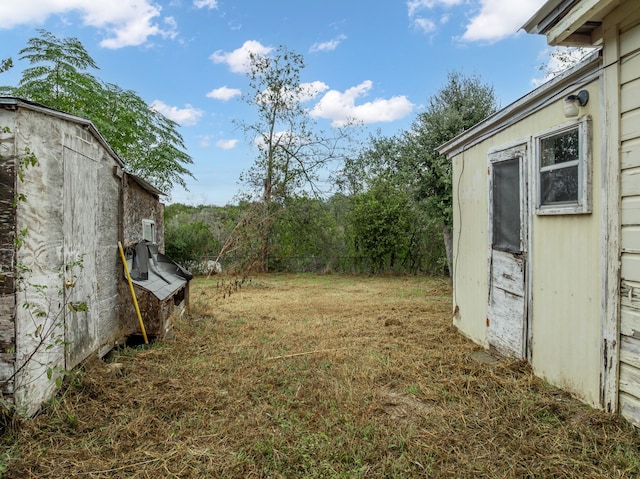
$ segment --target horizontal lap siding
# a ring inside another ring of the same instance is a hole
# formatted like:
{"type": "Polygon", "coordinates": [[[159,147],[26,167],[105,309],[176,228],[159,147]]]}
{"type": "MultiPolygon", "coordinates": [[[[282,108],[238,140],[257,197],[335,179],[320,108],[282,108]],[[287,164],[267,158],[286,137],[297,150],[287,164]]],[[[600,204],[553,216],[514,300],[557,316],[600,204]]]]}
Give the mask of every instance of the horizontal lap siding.
{"type": "Polygon", "coordinates": [[[640,426],[640,51],[640,24],[628,30],[620,35],[620,88],[621,186],[621,214],[622,230],[621,234],[622,256],[621,275],[622,279],[621,294],[619,409],[624,417],[640,426]]]}

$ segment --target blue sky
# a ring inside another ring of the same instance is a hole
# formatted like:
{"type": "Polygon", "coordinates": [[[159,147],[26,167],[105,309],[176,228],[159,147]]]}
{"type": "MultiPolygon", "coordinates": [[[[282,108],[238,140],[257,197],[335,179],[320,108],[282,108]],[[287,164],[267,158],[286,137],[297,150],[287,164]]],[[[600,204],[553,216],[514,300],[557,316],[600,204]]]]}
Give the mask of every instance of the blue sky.
{"type": "Polygon", "coordinates": [[[368,130],[389,135],[408,129],[431,95],[444,85],[449,71],[477,75],[494,87],[502,107],[531,91],[543,75],[539,67],[548,61],[549,52],[543,36],[525,34],[520,28],[545,0],[411,0],[407,1],[321,0],[24,0],[0,3],[0,58],[14,57],[15,69],[0,75],[0,84],[16,84],[25,65],[17,60],[17,53],[42,27],[60,38],[77,37],[100,67],[98,78],[137,92],[147,103],[178,122],[194,164],[190,168],[197,180],[188,180],[189,192],[176,186],[170,200],[174,202],[223,205],[234,201],[240,173],[250,167],[256,154],[232,120],[251,121],[253,111],[239,99],[248,86],[243,71],[248,51],[267,53],[281,45],[304,55],[306,65],[301,81],[316,85],[317,96],[307,105],[322,128],[328,129],[349,117],[356,117],[368,130]]]}

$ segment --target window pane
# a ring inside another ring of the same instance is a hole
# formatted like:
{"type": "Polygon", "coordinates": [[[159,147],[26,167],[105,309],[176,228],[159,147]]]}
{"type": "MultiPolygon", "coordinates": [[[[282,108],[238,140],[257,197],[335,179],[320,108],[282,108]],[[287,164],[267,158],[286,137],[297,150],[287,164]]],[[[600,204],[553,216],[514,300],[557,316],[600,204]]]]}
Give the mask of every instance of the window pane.
{"type": "Polygon", "coordinates": [[[493,164],[493,247],[497,249],[517,253],[521,252],[520,231],[521,222],[520,205],[520,191],[519,158],[493,164]]]}
{"type": "Polygon", "coordinates": [[[143,239],[151,242],[155,242],[155,230],[154,226],[156,226],[151,222],[144,221],[143,224],[143,239]]]}
{"type": "Polygon", "coordinates": [[[570,130],[559,134],[544,138],[540,140],[541,158],[541,167],[544,167],[578,160],[579,156],[579,137],[578,128],[570,130]]]}
{"type": "Polygon", "coordinates": [[[578,203],[578,165],[570,167],[561,168],[541,173],[541,204],[546,205],[558,203],[578,203]]]}

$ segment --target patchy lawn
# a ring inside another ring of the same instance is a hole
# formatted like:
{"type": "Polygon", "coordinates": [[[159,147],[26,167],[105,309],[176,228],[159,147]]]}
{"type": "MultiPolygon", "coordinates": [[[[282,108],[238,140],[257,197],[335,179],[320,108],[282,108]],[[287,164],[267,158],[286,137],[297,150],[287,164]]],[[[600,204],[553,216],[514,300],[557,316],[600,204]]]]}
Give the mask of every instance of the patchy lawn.
{"type": "Polygon", "coordinates": [[[640,476],[640,434],[622,420],[591,409],[533,376],[528,364],[487,354],[459,334],[451,324],[451,292],[447,280],[419,277],[359,277],[328,275],[276,275],[257,277],[238,285],[216,278],[194,280],[191,293],[192,315],[175,326],[175,338],[155,343],[148,349],[127,348],[110,356],[109,361],[89,360],[82,371],[69,377],[69,387],[33,420],[14,420],[14,431],[4,437],[0,466],[3,478],[407,478],[411,477],[488,478],[628,478],[640,476]]]}

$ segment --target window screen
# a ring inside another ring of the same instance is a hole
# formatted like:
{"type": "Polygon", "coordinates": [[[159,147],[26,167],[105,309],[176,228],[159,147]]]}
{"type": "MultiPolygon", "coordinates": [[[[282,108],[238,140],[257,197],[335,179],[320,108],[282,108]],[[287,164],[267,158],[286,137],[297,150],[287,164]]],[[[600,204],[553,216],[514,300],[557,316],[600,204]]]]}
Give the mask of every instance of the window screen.
{"type": "Polygon", "coordinates": [[[519,158],[493,163],[493,243],[492,248],[520,254],[521,250],[520,230],[521,226],[520,201],[520,185],[519,158]]]}

